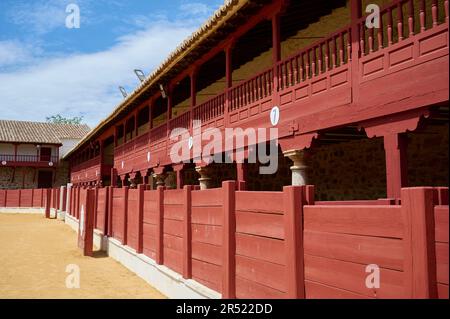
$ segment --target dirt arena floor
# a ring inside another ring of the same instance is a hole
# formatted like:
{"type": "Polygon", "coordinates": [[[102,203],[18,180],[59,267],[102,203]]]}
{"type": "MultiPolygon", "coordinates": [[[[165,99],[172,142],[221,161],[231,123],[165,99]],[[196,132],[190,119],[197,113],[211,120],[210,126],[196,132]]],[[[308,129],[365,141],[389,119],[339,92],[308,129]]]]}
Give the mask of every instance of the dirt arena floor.
{"type": "Polygon", "coordinates": [[[77,245],[77,236],[75,232],[61,221],[47,220],[41,215],[13,214],[0,214],[0,298],[125,298],[166,298],[162,294],[117,262],[100,252],[96,252],[95,257],[84,257],[77,245]],[[78,265],[80,270],[80,288],[66,288],[66,279],[70,284],[74,274],[69,265],[78,265]]]}

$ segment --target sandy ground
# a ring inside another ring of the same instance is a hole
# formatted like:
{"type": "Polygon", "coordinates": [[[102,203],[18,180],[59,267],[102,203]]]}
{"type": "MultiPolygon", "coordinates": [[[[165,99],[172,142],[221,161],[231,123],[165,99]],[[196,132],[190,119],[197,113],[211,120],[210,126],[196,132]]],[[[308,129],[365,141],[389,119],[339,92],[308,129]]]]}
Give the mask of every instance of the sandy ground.
{"type": "Polygon", "coordinates": [[[96,252],[95,257],[84,257],[77,247],[77,234],[62,222],[54,220],[47,220],[41,215],[11,214],[0,214],[0,298],[165,298],[162,294],[117,262],[100,252],[96,252]],[[80,270],[80,288],[66,288],[66,278],[70,276],[68,282],[75,275],[66,271],[66,267],[71,264],[78,265],[80,270]]]}

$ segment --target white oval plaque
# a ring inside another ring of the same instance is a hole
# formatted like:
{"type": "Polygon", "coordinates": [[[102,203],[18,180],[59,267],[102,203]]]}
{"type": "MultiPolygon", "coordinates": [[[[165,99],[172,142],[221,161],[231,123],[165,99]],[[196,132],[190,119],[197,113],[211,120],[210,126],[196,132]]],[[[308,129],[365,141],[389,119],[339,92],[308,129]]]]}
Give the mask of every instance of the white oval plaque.
{"type": "Polygon", "coordinates": [[[272,125],[275,126],[278,124],[280,117],[280,110],[278,106],[274,106],[271,110],[270,115],[270,120],[272,125]]]}
{"type": "Polygon", "coordinates": [[[121,167],[123,170],[124,166],[124,161],[122,161],[121,163],[121,167]]]}
{"type": "Polygon", "coordinates": [[[191,135],[188,140],[188,145],[189,149],[192,149],[193,145],[193,138],[191,135]]]}
{"type": "Polygon", "coordinates": [[[48,166],[49,165],[51,167],[54,165],[53,162],[49,162],[48,166]]]}
{"type": "Polygon", "coordinates": [[[1,163],[2,165],[6,165],[8,163],[6,161],[2,161],[1,163]]]}
{"type": "Polygon", "coordinates": [[[147,162],[150,162],[151,156],[150,152],[148,152],[147,155],[147,162]]]}

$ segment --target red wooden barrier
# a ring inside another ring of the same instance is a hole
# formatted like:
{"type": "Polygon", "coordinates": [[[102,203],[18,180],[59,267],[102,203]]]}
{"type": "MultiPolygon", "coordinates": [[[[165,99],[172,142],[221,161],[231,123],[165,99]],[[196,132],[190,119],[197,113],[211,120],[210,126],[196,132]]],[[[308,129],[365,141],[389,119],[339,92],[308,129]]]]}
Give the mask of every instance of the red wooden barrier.
{"type": "Polygon", "coordinates": [[[88,256],[93,256],[93,235],[94,225],[95,203],[95,190],[89,189],[83,189],[80,195],[80,201],[81,201],[79,214],[80,218],[78,236],[78,245],[83,251],[83,255],[88,256]]]}

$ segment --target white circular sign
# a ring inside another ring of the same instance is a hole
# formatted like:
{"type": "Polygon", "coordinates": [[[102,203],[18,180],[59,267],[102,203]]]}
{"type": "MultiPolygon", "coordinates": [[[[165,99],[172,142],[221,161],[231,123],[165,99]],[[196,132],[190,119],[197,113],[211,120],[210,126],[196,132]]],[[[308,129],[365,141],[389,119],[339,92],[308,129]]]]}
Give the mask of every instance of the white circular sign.
{"type": "Polygon", "coordinates": [[[84,220],[85,216],[84,205],[81,205],[80,214],[80,219],[79,223],[80,227],[80,235],[81,233],[84,238],[84,220]]]}
{"type": "Polygon", "coordinates": [[[280,110],[278,106],[274,106],[271,110],[270,115],[270,120],[272,125],[275,126],[278,124],[280,117],[280,110]]]}
{"type": "Polygon", "coordinates": [[[49,165],[51,168],[53,166],[53,162],[49,162],[48,166],[49,165]]]}
{"type": "Polygon", "coordinates": [[[151,156],[150,152],[147,152],[147,162],[150,162],[151,156]]]}
{"type": "Polygon", "coordinates": [[[6,161],[2,161],[1,163],[2,165],[6,165],[8,163],[6,161]]]}
{"type": "Polygon", "coordinates": [[[193,145],[193,137],[191,137],[193,136],[189,137],[188,141],[188,145],[189,149],[192,149],[193,145]]]}

